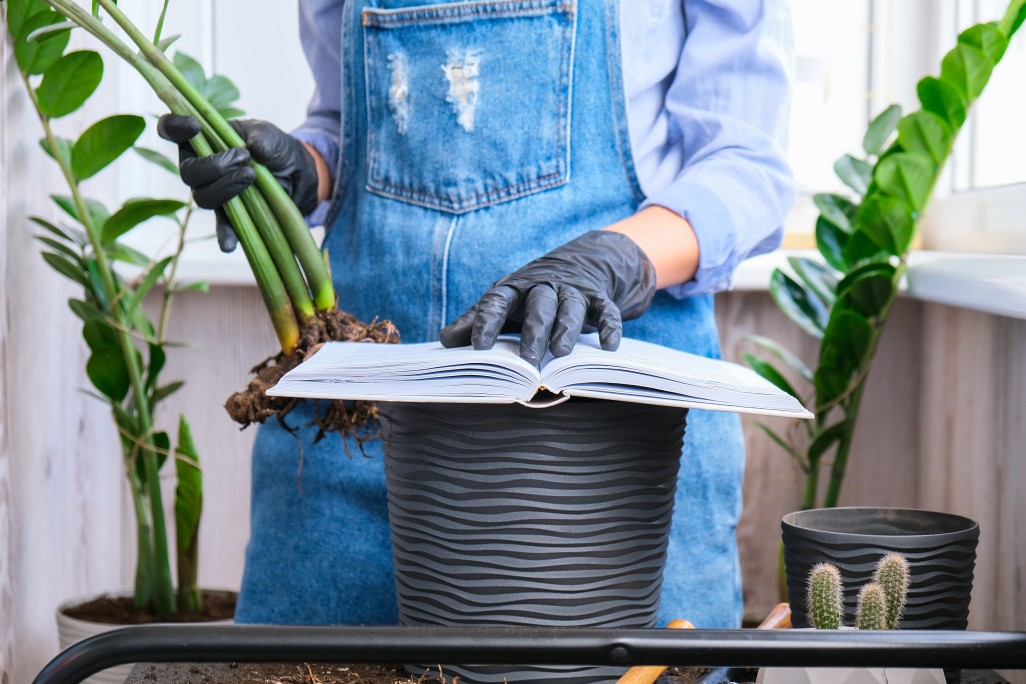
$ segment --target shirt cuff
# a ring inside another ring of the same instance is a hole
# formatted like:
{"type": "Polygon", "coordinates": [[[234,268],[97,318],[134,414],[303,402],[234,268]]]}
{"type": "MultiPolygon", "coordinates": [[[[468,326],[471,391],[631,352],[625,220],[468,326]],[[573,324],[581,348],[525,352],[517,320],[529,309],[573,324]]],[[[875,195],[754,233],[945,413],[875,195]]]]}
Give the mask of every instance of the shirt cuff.
{"type": "Polygon", "coordinates": [[[734,272],[739,262],[739,256],[736,249],[737,235],[735,223],[728,210],[719,197],[702,186],[692,182],[685,181],[675,183],[646,199],[640,209],[655,205],[663,207],[675,212],[689,221],[696,236],[699,247],[699,266],[693,279],[685,283],[670,286],[665,289],[670,295],[679,299],[691,296],[713,293],[730,289],[732,285],[734,272]]]}
{"type": "MultiPolygon", "coordinates": [[[[330,173],[333,187],[337,180],[336,176],[337,172],[340,150],[338,143],[330,136],[322,131],[312,128],[301,128],[292,132],[292,136],[314,148],[326,163],[330,173]]],[[[306,218],[308,225],[313,226],[322,225],[327,216],[331,202],[327,200],[319,202],[317,206],[306,218]]]]}

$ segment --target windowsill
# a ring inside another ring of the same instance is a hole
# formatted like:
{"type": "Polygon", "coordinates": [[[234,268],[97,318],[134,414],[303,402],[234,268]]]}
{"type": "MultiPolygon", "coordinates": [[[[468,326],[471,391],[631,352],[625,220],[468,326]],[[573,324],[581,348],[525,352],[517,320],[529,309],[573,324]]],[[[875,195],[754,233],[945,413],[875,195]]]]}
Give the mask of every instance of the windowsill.
{"type": "MultiPolygon", "coordinates": [[[[903,290],[904,294],[919,300],[950,305],[1005,316],[1026,319],[1026,256],[975,254],[927,251],[915,251],[910,256],[908,273],[903,290]]],[[[753,258],[743,263],[736,271],[733,290],[738,291],[766,291],[773,268],[786,265],[787,256],[817,256],[814,250],[789,250],[753,258]]]]}
{"type": "MultiPolygon", "coordinates": [[[[1026,256],[988,255],[925,251],[912,252],[904,293],[919,300],[951,305],[1005,316],[1026,319],[1026,256]]],[[[255,283],[241,249],[231,254],[222,254],[212,239],[190,243],[177,273],[182,283],[205,279],[213,286],[251,286],[255,283]]],[[[785,250],[751,259],[743,263],[735,274],[733,291],[766,291],[773,268],[786,265],[787,256],[816,256],[815,250],[785,250]]]]}

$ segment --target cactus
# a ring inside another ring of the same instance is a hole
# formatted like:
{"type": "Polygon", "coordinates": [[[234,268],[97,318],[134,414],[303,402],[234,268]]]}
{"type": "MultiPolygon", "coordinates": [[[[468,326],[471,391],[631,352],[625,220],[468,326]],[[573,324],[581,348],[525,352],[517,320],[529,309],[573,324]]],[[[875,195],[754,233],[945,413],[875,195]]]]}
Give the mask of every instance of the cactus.
{"type": "Polygon", "coordinates": [[[819,563],[813,567],[809,577],[808,588],[809,621],[818,629],[836,629],[840,627],[843,609],[840,573],[836,566],[829,563],[819,563]]]}
{"type": "Polygon", "coordinates": [[[905,606],[910,582],[909,562],[901,554],[891,553],[882,558],[877,565],[873,578],[873,582],[879,584],[884,592],[887,607],[885,623],[885,629],[896,629],[905,606]]]}
{"type": "Polygon", "coordinates": [[[856,616],[856,627],[860,630],[880,630],[887,629],[886,624],[888,609],[888,602],[884,590],[881,585],[875,582],[870,582],[862,587],[859,593],[856,616]]]}

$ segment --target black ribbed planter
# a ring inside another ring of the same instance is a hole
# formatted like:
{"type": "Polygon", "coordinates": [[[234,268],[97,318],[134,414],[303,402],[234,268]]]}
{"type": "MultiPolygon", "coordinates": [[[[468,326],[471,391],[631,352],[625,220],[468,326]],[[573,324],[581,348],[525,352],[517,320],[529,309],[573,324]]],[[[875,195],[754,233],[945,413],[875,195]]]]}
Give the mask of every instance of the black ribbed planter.
{"type": "MultiPolygon", "coordinates": [[[[404,625],[485,625],[605,627],[653,627],[656,620],[686,414],[682,409],[603,401],[572,400],[543,410],[515,405],[381,404],[382,430],[400,618],[404,625]]],[[[617,680],[625,668],[556,666],[523,668],[444,666],[464,682],[601,682],[617,680]]]]}
{"type": "Polygon", "coordinates": [[[796,512],[784,516],[782,525],[789,600],[792,610],[792,621],[796,627],[807,627],[806,584],[811,567],[819,562],[831,562],[839,568],[844,584],[846,623],[853,624],[858,590],[871,579],[877,561],[888,552],[902,553],[910,563],[911,579],[907,605],[899,627],[906,629],[966,629],[979,530],[975,522],[962,516],[921,510],[882,508],[830,508],[796,512]]]}

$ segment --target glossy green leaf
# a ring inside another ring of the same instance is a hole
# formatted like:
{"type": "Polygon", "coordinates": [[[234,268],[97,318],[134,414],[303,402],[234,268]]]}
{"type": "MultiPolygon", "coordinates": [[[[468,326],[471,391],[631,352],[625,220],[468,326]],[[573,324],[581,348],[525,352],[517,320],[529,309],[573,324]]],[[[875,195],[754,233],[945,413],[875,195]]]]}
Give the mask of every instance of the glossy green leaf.
{"type": "Polygon", "coordinates": [[[132,309],[139,305],[148,293],[164,274],[167,268],[173,261],[175,257],[169,256],[157,262],[151,267],[135,290],[126,300],[126,307],[132,309]]]}
{"type": "Polygon", "coordinates": [[[69,307],[84,323],[97,322],[106,322],[106,317],[94,304],[81,300],[72,298],[68,300],[69,307]]]}
{"type": "MultiPolygon", "coordinates": [[[[61,155],[65,163],[71,163],[72,155],[73,141],[62,137],[57,136],[53,139],[55,140],[57,152],[61,155]]],[[[44,152],[57,162],[57,157],[48,139],[44,137],[40,139],[39,143],[44,152]]]]}
{"type": "Polygon", "coordinates": [[[1017,9],[1012,6],[1010,6],[1005,16],[999,24],[999,28],[1005,36],[1010,36],[1014,35],[1026,20],[1026,4],[1022,4],[1017,9]]]}
{"type": "Polygon", "coordinates": [[[153,392],[151,401],[155,406],[172,395],[184,386],[184,381],[175,381],[159,387],[153,392]]]}
{"type": "Polygon", "coordinates": [[[69,247],[66,241],[62,241],[43,235],[35,235],[35,239],[48,247],[70,259],[75,264],[84,269],[83,257],[81,253],[69,247]]]}
{"type": "Polygon", "coordinates": [[[898,141],[904,151],[921,155],[931,158],[935,166],[941,167],[950,153],[954,137],[953,131],[946,121],[930,111],[919,110],[906,117],[898,124],[898,141]]]}
{"type": "MultiPolygon", "coordinates": [[[[85,198],[84,203],[88,214],[94,227],[101,230],[104,224],[109,216],[109,212],[103,204],[95,200],[85,198]]],[[[82,223],[73,199],[69,196],[55,195],[51,195],[52,200],[72,218],[80,223],[82,223]]]]}
{"type": "Polygon", "coordinates": [[[171,452],[171,441],[167,432],[161,431],[153,434],[153,444],[157,459],[157,470],[162,469],[170,456],[171,452]]]}
{"type": "Polygon", "coordinates": [[[176,34],[171,36],[163,37],[158,41],[156,45],[162,52],[166,52],[167,49],[178,40],[181,38],[181,34],[176,34]]]}
{"type": "Polygon", "coordinates": [[[860,197],[864,195],[872,178],[872,166],[863,160],[854,157],[850,155],[845,155],[836,161],[833,168],[839,179],[860,197]]]}
{"type": "Polygon", "coordinates": [[[181,201],[170,199],[137,198],[129,200],[106,221],[103,233],[103,241],[108,242],[113,241],[141,223],[158,216],[174,217],[175,213],[186,205],[181,201]]]}
{"type": "Polygon", "coordinates": [[[219,74],[214,74],[206,83],[202,93],[210,104],[214,107],[219,110],[232,104],[239,99],[240,93],[237,87],[226,77],[219,74]]]}
{"type": "Polygon", "coordinates": [[[848,263],[844,255],[846,246],[851,234],[820,215],[816,224],[816,242],[818,250],[828,264],[839,271],[846,271],[848,263]]]}
{"type": "Polygon", "coordinates": [[[878,156],[891,136],[901,117],[901,106],[894,104],[887,108],[874,118],[867,128],[863,141],[863,148],[868,156],[878,156]]]}
{"type": "Polygon", "coordinates": [[[138,266],[145,266],[149,264],[150,260],[149,256],[121,242],[107,243],[104,248],[110,258],[114,260],[138,266]]]}
{"type": "Polygon", "coordinates": [[[813,463],[817,463],[823,454],[834,444],[839,441],[853,429],[852,423],[848,419],[834,424],[817,434],[814,438],[808,449],[808,458],[813,463]]]}
{"type": "Polygon", "coordinates": [[[21,70],[30,75],[38,75],[44,72],[61,57],[70,39],[70,31],[66,30],[50,34],[37,41],[29,41],[25,39],[32,32],[42,28],[63,22],[64,18],[59,13],[47,11],[32,16],[22,28],[23,37],[15,43],[15,54],[16,60],[21,70]]]}
{"type": "Polygon", "coordinates": [[[129,373],[120,349],[116,347],[106,347],[93,350],[86,364],[86,372],[94,387],[101,393],[113,401],[119,402],[126,397],[130,386],[129,373]]]}
{"type": "Polygon", "coordinates": [[[149,360],[146,372],[145,385],[148,390],[155,386],[161,371],[166,363],[166,352],[160,344],[148,344],[149,360]]]}
{"type": "Polygon", "coordinates": [[[110,321],[105,318],[102,320],[91,320],[84,323],[82,332],[84,340],[91,351],[107,349],[119,349],[118,333],[110,321]]]}
{"type": "Polygon", "coordinates": [[[959,44],[943,58],[941,70],[941,79],[956,86],[968,102],[974,100],[981,94],[991,75],[994,65],[981,50],[970,45],[964,44],[959,44]]]}
{"type": "Polygon", "coordinates": [[[878,318],[890,302],[895,294],[897,269],[887,262],[867,264],[847,274],[838,286],[838,298],[846,306],[868,318],[878,318]]]}
{"type": "Polygon", "coordinates": [[[235,107],[224,107],[226,108],[219,109],[218,112],[223,118],[228,119],[234,119],[239,118],[245,116],[245,111],[235,107]]]}
{"type": "Polygon", "coordinates": [[[743,353],[742,357],[749,366],[759,375],[783,391],[795,398],[799,398],[798,392],[793,388],[791,384],[772,364],[750,353],[743,353]]]}
{"type": "Polygon", "coordinates": [[[865,262],[873,262],[885,260],[891,256],[889,252],[878,245],[870,239],[866,231],[860,230],[849,239],[844,248],[844,257],[850,265],[849,268],[865,262]]]}
{"type": "Polygon", "coordinates": [[[175,53],[172,61],[192,87],[202,92],[206,83],[206,78],[204,70],[201,64],[196,60],[190,56],[180,51],[175,53]]]}
{"type": "Polygon", "coordinates": [[[98,53],[91,51],[77,51],[66,54],[46,70],[41,83],[36,92],[41,111],[51,118],[61,118],[79,109],[100,84],[103,74],[103,61],[98,53]]]}
{"type": "Polygon", "coordinates": [[[813,202],[822,215],[839,228],[849,234],[853,231],[852,222],[857,210],[857,205],[841,195],[826,193],[818,193],[813,196],[813,202]]]}
{"type": "Polygon", "coordinates": [[[821,346],[819,363],[815,373],[818,407],[831,402],[847,391],[853,378],[859,370],[872,339],[872,327],[864,317],[852,311],[844,310],[836,310],[826,329],[821,346]]]}
{"type": "Polygon", "coordinates": [[[778,359],[805,380],[811,382],[813,378],[811,370],[795,355],[778,343],[768,338],[756,335],[749,335],[745,339],[758,346],[778,359]]]}
{"type": "Polygon", "coordinates": [[[788,261],[791,267],[803,282],[829,307],[836,298],[837,276],[828,268],[816,260],[803,257],[789,257],[788,261]]]}
{"type": "Polygon", "coordinates": [[[179,172],[178,165],[165,155],[157,151],[142,147],[136,146],[133,148],[135,152],[148,161],[160,167],[177,176],[179,172]]]}
{"type": "Polygon", "coordinates": [[[176,292],[192,291],[204,293],[209,292],[210,284],[208,281],[196,281],[176,288],[176,292]]]}
{"type": "Polygon", "coordinates": [[[175,519],[177,547],[183,553],[188,553],[196,543],[203,504],[203,492],[202,473],[199,467],[199,455],[192,438],[190,429],[185,417],[180,416],[177,447],[175,453],[175,463],[177,479],[177,485],[175,497],[175,519]]]}
{"type": "Polygon", "coordinates": [[[61,21],[56,23],[36,29],[26,36],[25,40],[30,42],[35,41],[39,41],[59,32],[68,31],[79,27],[74,21],[61,21]]]}
{"type": "Polygon", "coordinates": [[[916,211],[921,211],[927,203],[935,178],[935,168],[929,160],[921,155],[910,153],[890,154],[878,163],[874,170],[874,180],[881,190],[906,203],[916,211]]]}
{"type": "MultiPolygon", "coordinates": [[[[914,237],[916,224],[911,208],[903,201],[886,195],[874,195],[866,200],[861,207],[858,219],[861,233],[868,237],[877,247],[890,255],[903,256],[908,249],[914,237]]],[[[872,256],[867,254],[863,258],[872,256]]]]}
{"type": "Polygon", "coordinates": [[[42,257],[49,266],[63,276],[85,287],[89,287],[89,282],[87,277],[80,266],[73,262],[67,257],[61,254],[50,252],[43,252],[42,257]]]}
{"type": "Polygon", "coordinates": [[[43,228],[59,238],[67,242],[73,242],[81,246],[85,245],[84,235],[66,228],[59,227],[53,223],[47,220],[37,216],[31,216],[28,220],[43,228]]]}
{"type": "Polygon", "coordinates": [[[944,120],[954,129],[958,129],[964,124],[967,114],[967,107],[962,95],[954,85],[933,77],[925,77],[917,85],[918,97],[924,109],[934,113],[944,120]]]}
{"type": "Polygon", "coordinates": [[[76,179],[83,180],[90,178],[114,161],[135,143],[145,128],[145,122],[142,117],[133,115],[115,115],[99,121],[88,128],[76,142],[73,149],[72,170],[76,179]]]}
{"type": "Polygon", "coordinates": [[[7,29],[13,40],[17,41],[26,37],[30,31],[28,27],[32,18],[51,11],[48,5],[40,0],[7,0],[7,10],[6,17],[7,29]]]}
{"type": "Polygon", "coordinates": [[[997,64],[1003,56],[1008,46],[1008,39],[998,28],[994,22],[974,25],[960,34],[957,42],[971,46],[981,51],[992,64],[997,64]]]}
{"type": "Polygon", "coordinates": [[[790,319],[811,335],[817,338],[821,338],[828,318],[828,311],[823,302],[810,291],[781,270],[777,269],[773,272],[770,282],[770,292],[778,306],[790,319]]]}
{"type": "Polygon", "coordinates": [[[803,455],[794,447],[781,437],[774,431],[766,425],[761,423],[754,424],[761,430],[775,443],[779,446],[792,457],[803,471],[807,473],[809,468],[803,455]]]}
{"type": "MultiPolygon", "coordinates": [[[[89,290],[97,300],[100,307],[104,310],[109,310],[110,302],[100,271],[99,266],[95,258],[89,258],[86,262],[86,267],[89,283],[89,290]]],[[[116,279],[118,290],[119,293],[121,285],[120,281],[116,279]]]]}

